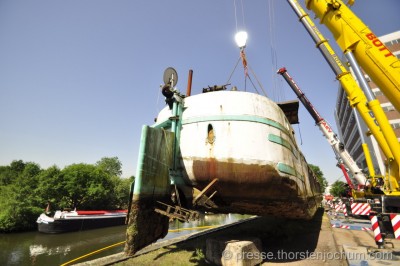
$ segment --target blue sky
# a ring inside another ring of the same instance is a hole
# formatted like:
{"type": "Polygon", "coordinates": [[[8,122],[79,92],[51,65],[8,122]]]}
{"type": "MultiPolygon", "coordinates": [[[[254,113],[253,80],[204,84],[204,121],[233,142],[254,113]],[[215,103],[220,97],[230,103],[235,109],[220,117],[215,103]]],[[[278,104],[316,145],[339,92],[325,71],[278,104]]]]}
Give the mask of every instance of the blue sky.
{"type": "MultiPolygon", "coordinates": [[[[323,117],[336,129],[333,116],[338,83],[328,65],[286,1],[282,0],[262,1],[243,1],[243,12],[240,0],[236,0],[237,18],[236,24],[233,0],[177,1],[102,0],[68,1],[46,0],[27,1],[1,0],[0,5],[0,165],[6,165],[17,159],[36,162],[44,169],[54,164],[62,168],[73,163],[94,163],[103,157],[118,157],[123,165],[123,176],[135,175],[141,128],[142,124],[152,124],[157,114],[165,105],[160,90],[164,68],[171,66],[177,70],[179,78],[177,88],[186,92],[188,69],[194,69],[192,93],[200,93],[202,88],[211,85],[226,83],[239,57],[239,50],[233,42],[237,24],[239,30],[247,30],[249,37],[246,50],[248,61],[270,98],[279,102],[296,98],[282,77],[275,74],[277,68],[285,66],[323,117]]],[[[308,162],[319,166],[329,181],[334,181],[343,175],[336,165],[333,152],[305,109],[300,106],[300,126],[294,125],[303,152],[308,162]]],[[[378,36],[400,30],[400,0],[358,0],[352,9],[378,36]]],[[[244,89],[243,69],[239,66],[230,82],[240,89],[244,89]]],[[[331,34],[321,24],[320,29],[328,39],[332,39],[331,34]]],[[[247,90],[254,91],[248,81],[247,90]]]]}

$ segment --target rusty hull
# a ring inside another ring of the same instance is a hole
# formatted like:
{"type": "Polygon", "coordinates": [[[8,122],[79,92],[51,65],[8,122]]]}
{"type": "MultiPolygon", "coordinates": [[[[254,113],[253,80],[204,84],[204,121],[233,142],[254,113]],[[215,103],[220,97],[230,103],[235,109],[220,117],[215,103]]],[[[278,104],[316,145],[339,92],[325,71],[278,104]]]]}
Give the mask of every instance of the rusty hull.
{"type": "Polygon", "coordinates": [[[320,194],[309,193],[300,189],[297,182],[304,182],[300,180],[296,181],[297,177],[280,174],[272,165],[246,164],[233,162],[233,159],[227,162],[218,161],[214,158],[209,158],[205,161],[195,157],[193,160],[193,172],[197,189],[201,190],[216,177],[218,181],[210,192],[218,191],[213,199],[219,208],[207,211],[225,213],[238,213],[265,216],[271,215],[289,218],[304,219],[311,219],[315,212],[320,201],[320,194]]]}

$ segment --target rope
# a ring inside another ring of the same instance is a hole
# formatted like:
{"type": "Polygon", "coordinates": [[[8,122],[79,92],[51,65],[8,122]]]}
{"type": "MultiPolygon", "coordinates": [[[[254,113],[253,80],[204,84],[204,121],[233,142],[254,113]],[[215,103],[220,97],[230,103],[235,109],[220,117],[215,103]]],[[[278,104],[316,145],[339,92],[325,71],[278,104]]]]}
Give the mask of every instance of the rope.
{"type": "Polygon", "coordinates": [[[233,0],[234,9],[235,21],[236,28],[236,32],[238,32],[238,28],[237,17],[237,13],[236,2],[237,1],[233,0]]]}
{"type": "Polygon", "coordinates": [[[229,84],[232,77],[241,59],[241,57],[239,57],[235,66],[229,77],[228,82],[227,80],[226,84],[229,84]]]}
{"type": "Polygon", "coordinates": [[[75,262],[83,259],[90,256],[94,255],[103,251],[111,248],[117,246],[121,245],[125,243],[125,241],[122,241],[114,244],[100,249],[84,255],[75,259],[69,261],[63,264],[60,265],[63,266],[69,265],[75,262]]]}
{"type": "Polygon", "coordinates": [[[216,225],[210,225],[208,226],[194,227],[190,228],[186,228],[172,229],[167,232],[176,232],[188,230],[204,229],[214,228],[218,226],[216,225]]]}
{"type": "MultiPolygon", "coordinates": [[[[114,247],[121,245],[122,245],[127,242],[126,241],[122,241],[111,245],[97,250],[84,255],[69,261],[62,264],[60,265],[62,266],[66,266],[83,259],[101,252],[114,247]]],[[[204,226],[187,228],[175,229],[168,230],[168,232],[177,232],[187,230],[188,230],[207,229],[217,227],[217,225],[211,225],[207,226],[204,226]]]]}
{"type": "MultiPolygon", "coordinates": [[[[267,98],[267,94],[264,89],[259,80],[255,74],[252,68],[248,65],[246,57],[244,50],[244,48],[241,48],[240,56],[235,66],[228,79],[227,84],[229,84],[232,77],[238,65],[240,60],[242,60],[243,65],[244,69],[244,91],[247,91],[247,79],[249,79],[253,87],[258,94],[260,94],[251,78],[250,77],[248,73],[248,69],[250,68],[250,70],[254,76],[259,86],[263,92],[263,93],[267,98]]],[[[238,32],[238,24],[237,11],[236,0],[233,0],[234,9],[236,32],[238,32]]],[[[244,29],[245,27],[245,20],[244,9],[243,0],[241,0],[242,21],[243,27],[244,29]]]]}
{"type": "Polygon", "coordinates": [[[301,133],[300,127],[300,123],[299,122],[298,126],[300,141],[301,146],[303,143],[301,133]]]}
{"type": "Polygon", "coordinates": [[[263,91],[265,97],[266,96],[267,98],[267,94],[258,78],[257,77],[255,73],[249,64],[249,68],[252,73],[256,79],[257,82],[262,91],[263,91]]]}
{"type": "Polygon", "coordinates": [[[244,8],[243,4],[243,0],[241,0],[242,15],[243,25],[244,30],[246,28],[245,23],[244,8]]]}
{"type": "Polygon", "coordinates": [[[275,31],[276,27],[275,22],[275,12],[274,1],[268,1],[268,9],[269,17],[268,15],[269,21],[269,31],[270,43],[271,65],[271,70],[272,84],[273,94],[274,100],[279,101],[283,98],[282,91],[281,89],[277,88],[277,77],[276,73],[278,62],[278,58],[276,50],[276,36],[275,31]]]}
{"type": "Polygon", "coordinates": [[[247,76],[253,86],[254,89],[256,90],[257,94],[260,94],[256,87],[255,86],[251,78],[249,77],[251,76],[247,76]]]}
{"type": "MultiPolygon", "coordinates": [[[[233,0],[234,9],[235,21],[236,28],[236,32],[238,32],[238,24],[237,11],[236,0],[233,0]]],[[[245,20],[244,11],[243,0],[241,0],[242,17],[242,22],[244,30],[246,28],[245,25],[245,20]]]]}

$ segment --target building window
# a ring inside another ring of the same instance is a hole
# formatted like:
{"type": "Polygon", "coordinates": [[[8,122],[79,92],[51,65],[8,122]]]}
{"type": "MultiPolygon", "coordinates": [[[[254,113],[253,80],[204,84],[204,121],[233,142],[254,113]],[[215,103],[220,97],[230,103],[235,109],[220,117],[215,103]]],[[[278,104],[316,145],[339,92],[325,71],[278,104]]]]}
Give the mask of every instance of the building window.
{"type": "Polygon", "coordinates": [[[393,123],[392,126],[395,130],[396,129],[400,128],[400,123],[393,123]]]}
{"type": "Polygon", "coordinates": [[[394,45],[398,43],[400,43],[400,39],[396,39],[385,43],[385,46],[389,46],[394,45]]]}
{"type": "Polygon", "coordinates": [[[382,107],[382,109],[385,111],[383,112],[387,112],[395,110],[394,106],[390,105],[386,106],[382,107]]]}

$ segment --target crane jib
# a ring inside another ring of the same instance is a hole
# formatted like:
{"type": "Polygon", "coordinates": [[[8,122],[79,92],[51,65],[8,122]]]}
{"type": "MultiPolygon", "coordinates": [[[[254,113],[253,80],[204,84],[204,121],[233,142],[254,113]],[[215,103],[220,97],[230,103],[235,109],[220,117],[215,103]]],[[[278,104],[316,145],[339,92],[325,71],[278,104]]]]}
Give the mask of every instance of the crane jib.
{"type": "Polygon", "coordinates": [[[326,121],[321,121],[321,125],[323,125],[326,130],[330,133],[333,132],[332,130],[326,121]]]}
{"type": "Polygon", "coordinates": [[[379,48],[379,51],[384,51],[386,53],[385,56],[385,57],[394,56],[394,54],[389,50],[388,49],[373,33],[369,33],[365,36],[370,40],[371,40],[373,45],[378,48],[379,48]]]}

